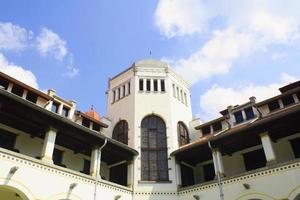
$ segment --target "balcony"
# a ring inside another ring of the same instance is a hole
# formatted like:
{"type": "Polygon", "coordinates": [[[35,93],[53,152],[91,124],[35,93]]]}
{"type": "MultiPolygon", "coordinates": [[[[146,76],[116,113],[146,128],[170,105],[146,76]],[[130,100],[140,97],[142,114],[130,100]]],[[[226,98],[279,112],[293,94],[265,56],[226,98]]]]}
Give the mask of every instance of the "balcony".
{"type": "MultiPolygon", "coordinates": [[[[24,200],[47,199],[51,200],[64,199],[72,199],[76,200],[81,199],[93,199],[95,184],[96,183],[94,178],[88,175],[69,169],[51,164],[46,163],[40,160],[18,153],[6,149],[0,148],[0,163],[1,167],[0,172],[0,179],[2,180],[0,186],[0,200],[3,195],[9,195],[9,192],[14,192],[16,199],[20,200],[20,198],[24,200]]],[[[97,180],[97,192],[98,196],[105,197],[105,199],[115,199],[117,195],[127,200],[131,199],[132,189],[118,184],[103,180],[97,180]]]]}
{"type": "MultiPolygon", "coordinates": [[[[225,177],[221,179],[221,185],[225,199],[236,200],[244,200],[255,199],[272,200],[276,199],[287,200],[300,200],[300,159],[299,159],[288,162],[274,165],[247,172],[237,175],[229,177],[225,177]]],[[[202,199],[220,199],[220,191],[217,179],[212,181],[203,183],[179,189],[179,200],[194,200],[197,195],[202,199]]]]}

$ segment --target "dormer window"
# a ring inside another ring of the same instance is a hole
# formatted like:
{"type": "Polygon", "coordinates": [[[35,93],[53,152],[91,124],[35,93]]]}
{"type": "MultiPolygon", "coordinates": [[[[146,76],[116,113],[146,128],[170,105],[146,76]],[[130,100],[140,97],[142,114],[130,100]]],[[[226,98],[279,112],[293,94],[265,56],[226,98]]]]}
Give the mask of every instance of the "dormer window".
{"type": "Polygon", "coordinates": [[[236,124],[242,123],[244,121],[242,113],[242,111],[238,111],[234,113],[235,118],[236,122],[236,124]]]}
{"type": "Polygon", "coordinates": [[[28,91],[26,98],[27,100],[33,103],[36,103],[38,98],[38,97],[35,93],[28,91]]]}
{"type": "Polygon", "coordinates": [[[221,122],[217,122],[212,125],[213,127],[213,131],[216,132],[222,130],[222,126],[221,122]]]}
{"type": "Polygon", "coordinates": [[[18,96],[22,97],[24,91],[21,87],[17,85],[13,85],[11,93],[12,92],[14,94],[18,95],[18,96]]]}
{"type": "Polygon", "coordinates": [[[290,95],[282,97],[282,102],[284,106],[287,106],[291,104],[295,103],[294,99],[292,95],[290,95]]]}
{"type": "Polygon", "coordinates": [[[275,100],[269,103],[268,104],[269,111],[273,111],[281,108],[280,107],[278,100],[275,100]]]}
{"type": "Polygon", "coordinates": [[[5,80],[1,79],[0,82],[0,86],[4,87],[4,88],[6,91],[9,85],[9,82],[5,80]]]}
{"type": "Polygon", "coordinates": [[[82,120],[82,125],[88,128],[90,127],[90,121],[88,119],[84,118],[82,120]]]}
{"type": "Polygon", "coordinates": [[[51,110],[52,112],[57,113],[58,111],[59,103],[55,102],[53,102],[52,105],[51,110]]]}
{"type": "Polygon", "coordinates": [[[205,126],[207,127],[203,127],[202,130],[202,134],[203,136],[207,135],[211,133],[210,126],[205,126]]]}
{"type": "Polygon", "coordinates": [[[249,120],[255,118],[255,117],[252,107],[248,107],[250,108],[247,108],[244,110],[246,115],[246,119],[249,120]]]}
{"type": "Polygon", "coordinates": [[[69,111],[70,109],[66,107],[63,107],[62,112],[62,116],[67,117],[68,117],[69,113],[69,111]]]}

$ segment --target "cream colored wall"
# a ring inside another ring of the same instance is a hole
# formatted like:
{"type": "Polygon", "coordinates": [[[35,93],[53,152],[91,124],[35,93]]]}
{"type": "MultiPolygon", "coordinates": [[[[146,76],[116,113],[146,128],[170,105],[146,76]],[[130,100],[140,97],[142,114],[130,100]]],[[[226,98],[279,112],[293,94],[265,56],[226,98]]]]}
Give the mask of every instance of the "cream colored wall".
{"type": "MultiPolygon", "coordinates": [[[[300,194],[300,165],[299,161],[295,164],[291,164],[260,172],[256,172],[251,174],[246,174],[240,177],[229,179],[222,180],[223,184],[222,186],[225,200],[242,200],[257,199],[268,200],[281,199],[294,200],[294,197],[298,194],[300,194]],[[248,190],[242,185],[247,184],[251,187],[248,190]]],[[[195,200],[194,195],[199,196],[201,200],[211,200],[220,199],[219,192],[219,188],[215,181],[215,183],[206,185],[201,185],[188,188],[180,191],[179,194],[179,200],[195,200]]]]}
{"type": "Polygon", "coordinates": [[[42,149],[43,144],[43,140],[39,138],[31,138],[29,134],[18,134],[15,145],[15,148],[19,150],[20,152],[21,153],[35,158],[36,157],[40,157],[42,149]]]}
{"type": "MultiPolygon", "coordinates": [[[[1,164],[0,173],[0,189],[6,179],[10,177],[8,181],[4,184],[16,188],[21,191],[27,196],[29,200],[56,200],[61,199],[84,200],[89,200],[93,199],[95,185],[94,179],[90,176],[85,175],[71,170],[44,163],[41,161],[19,154],[5,150],[0,148],[0,166],[1,164]],[[11,168],[16,166],[18,169],[12,176],[7,176],[11,168]],[[70,184],[75,183],[78,185],[71,191],[69,190],[70,184]]],[[[132,196],[131,191],[127,188],[105,181],[101,181],[97,187],[97,200],[103,199],[108,200],[114,200],[116,195],[121,195],[120,200],[131,200],[132,196]]]]}

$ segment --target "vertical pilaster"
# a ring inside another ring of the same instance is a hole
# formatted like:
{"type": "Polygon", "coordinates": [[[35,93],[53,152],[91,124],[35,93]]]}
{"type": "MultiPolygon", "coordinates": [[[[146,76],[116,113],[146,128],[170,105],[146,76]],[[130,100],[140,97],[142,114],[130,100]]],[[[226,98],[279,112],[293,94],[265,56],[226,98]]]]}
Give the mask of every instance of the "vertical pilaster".
{"type": "Polygon", "coordinates": [[[129,187],[133,187],[134,179],[134,166],[133,162],[134,163],[133,161],[129,161],[128,163],[127,161],[127,186],[129,187]]]}
{"type": "Polygon", "coordinates": [[[10,92],[11,92],[13,87],[13,83],[9,83],[8,88],[7,86],[7,91],[10,92]]]}
{"type": "Polygon", "coordinates": [[[93,150],[92,148],[91,160],[90,171],[90,175],[94,177],[94,179],[97,175],[97,172],[100,173],[99,170],[100,169],[100,165],[101,163],[99,161],[99,152],[98,148],[94,148],[93,150]]]}
{"type": "Polygon", "coordinates": [[[57,130],[51,127],[46,133],[45,137],[42,151],[41,156],[41,160],[49,163],[53,164],[53,158],[52,160],[54,148],[55,147],[55,143],[57,132],[57,130]]]}
{"type": "Polygon", "coordinates": [[[175,165],[176,169],[176,173],[177,185],[179,189],[182,185],[181,169],[181,167],[180,163],[177,163],[176,161],[176,167],[175,165]]]}
{"type": "Polygon", "coordinates": [[[263,132],[265,133],[261,133],[260,136],[263,148],[267,162],[267,165],[270,164],[268,165],[276,163],[276,157],[273,147],[271,139],[268,133],[269,132],[263,132]]]}
{"type": "Polygon", "coordinates": [[[58,109],[58,114],[61,115],[62,113],[63,108],[63,104],[61,103],[60,102],[58,109]]]}
{"type": "Polygon", "coordinates": [[[23,99],[26,99],[28,92],[27,90],[24,90],[22,96],[23,99]]]}

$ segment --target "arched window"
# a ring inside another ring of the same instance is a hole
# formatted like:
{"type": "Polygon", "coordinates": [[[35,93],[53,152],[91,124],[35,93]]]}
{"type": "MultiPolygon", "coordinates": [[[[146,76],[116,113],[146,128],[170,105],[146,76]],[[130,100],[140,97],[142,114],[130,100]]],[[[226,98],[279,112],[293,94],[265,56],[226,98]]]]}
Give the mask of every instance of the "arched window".
{"type": "Polygon", "coordinates": [[[188,130],[183,122],[178,122],[177,126],[177,130],[178,136],[179,146],[182,146],[189,143],[189,137],[188,130]]]}
{"type": "Polygon", "coordinates": [[[128,124],[126,120],[122,120],[118,122],[115,126],[113,132],[112,138],[116,140],[125,144],[128,144],[128,124]]]}
{"type": "Polygon", "coordinates": [[[165,181],[169,180],[168,171],[168,163],[167,148],[166,131],[166,127],[164,121],[160,118],[154,115],[146,117],[142,120],[141,127],[141,179],[144,181],[165,181]]]}

